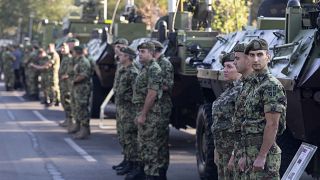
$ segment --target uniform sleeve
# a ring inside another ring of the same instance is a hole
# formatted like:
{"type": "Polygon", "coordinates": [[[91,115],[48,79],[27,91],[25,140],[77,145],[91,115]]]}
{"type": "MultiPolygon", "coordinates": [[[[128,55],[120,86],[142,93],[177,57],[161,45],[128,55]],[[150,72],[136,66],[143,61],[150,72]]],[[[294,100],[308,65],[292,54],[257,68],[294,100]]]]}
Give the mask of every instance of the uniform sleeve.
{"type": "Polygon", "coordinates": [[[78,72],[78,76],[79,75],[89,78],[87,77],[90,77],[91,67],[89,63],[90,62],[85,62],[85,60],[82,60],[80,64],[79,62],[78,72]]]}
{"type": "Polygon", "coordinates": [[[148,83],[147,88],[150,89],[157,91],[161,90],[162,88],[162,84],[161,69],[154,66],[152,66],[149,68],[148,77],[148,83]]]}
{"type": "Polygon", "coordinates": [[[170,62],[169,62],[165,64],[165,68],[162,73],[163,73],[163,85],[168,86],[170,90],[172,89],[174,82],[174,74],[173,67],[170,62]]]}
{"type": "Polygon", "coordinates": [[[286,111],[287,100],[283,86],[280,84],[273,83],[269,83],[266,87],[265,85],[263,96],[264,104],[264,113],[272,112],[276,112],[281,113],[285,111],[286,111]]]}

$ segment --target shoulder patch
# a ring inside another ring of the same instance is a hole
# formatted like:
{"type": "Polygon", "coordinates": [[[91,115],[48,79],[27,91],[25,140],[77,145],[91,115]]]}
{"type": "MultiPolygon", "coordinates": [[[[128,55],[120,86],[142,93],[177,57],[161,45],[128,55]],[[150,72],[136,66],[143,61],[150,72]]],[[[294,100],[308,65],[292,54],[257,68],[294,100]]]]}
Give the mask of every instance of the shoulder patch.
{"type": "Polygon", "coordinates": [[[268,93],[270,97],[272,97],[276,96],[276,93],[277,89],[276,85],[271,85],[273,86],[269,86],[267,89],[267,93],[268,93]]]}

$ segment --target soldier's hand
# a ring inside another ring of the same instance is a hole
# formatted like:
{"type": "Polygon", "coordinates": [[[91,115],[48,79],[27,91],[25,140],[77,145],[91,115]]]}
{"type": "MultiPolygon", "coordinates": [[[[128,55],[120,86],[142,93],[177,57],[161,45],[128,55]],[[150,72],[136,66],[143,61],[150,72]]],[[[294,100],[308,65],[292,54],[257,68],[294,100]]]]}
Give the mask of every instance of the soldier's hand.
{"type": "Polygon", "coordinates": [[[267,157],[263,156],[258,155],[253,164],[253,171],[262,171],[264,168],[266,160],[266,158],[267,157]]]}
{"type": "Polygon", "coordinates": [[[229,160],[227,167],[228,170],[231,171],[234,169],[234,155],[232,155],[229,160]]]}
{"type": "Polygon", "coordinates": [[[246,158],[244,157],[242,157],[239,159],[238,166],[240,170],[240,171],[244,172],[245,170],[246,162],[246,158]]]}
{"type": "Polygon", "coordinates": [[[137,122],[139,125],[143,125],[145,123],[146,119],[146,115],[140,114],[137,118],[137,122]]]}

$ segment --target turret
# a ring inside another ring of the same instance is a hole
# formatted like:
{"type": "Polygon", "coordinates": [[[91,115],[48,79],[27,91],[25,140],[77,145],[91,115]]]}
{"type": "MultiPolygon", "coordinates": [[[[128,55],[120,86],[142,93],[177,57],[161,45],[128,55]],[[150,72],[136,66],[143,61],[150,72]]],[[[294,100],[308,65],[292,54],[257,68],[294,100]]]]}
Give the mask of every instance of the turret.
{"type": "Polygon", "coordinates": [[[286,13],[286,23],[285,27],[286,37],[286,43],[291,43],[296,36],[302,28],[302,11],[301,6],[299,0],[289,0],[287,4],[286,13]]]}

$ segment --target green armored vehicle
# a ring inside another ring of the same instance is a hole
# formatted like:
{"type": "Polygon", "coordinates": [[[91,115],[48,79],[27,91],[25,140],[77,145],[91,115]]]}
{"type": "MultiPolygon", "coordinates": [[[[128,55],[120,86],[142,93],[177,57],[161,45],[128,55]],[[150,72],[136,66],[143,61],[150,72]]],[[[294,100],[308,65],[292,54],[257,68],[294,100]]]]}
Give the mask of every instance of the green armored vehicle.
{"type": "MultiPolygon", "coordinates": [[[[306,4],[301,3],[297,0],[289,0],[286,9],[285,18],[273,18],[261,17],[258,21],[258,28],[255,30],[248,30],[231,33],[226,35],[217,37],[217,42],[213,47],[202,63],[198,64],[197,75],[203,94],[203,104],[200,106],[197,119],[197,154],[198,166],[200,174],[203,179],[214,179],[214,174],[207,170],[214,170],[213,159],[213,151],[214,147],[210,130],[210,126],[212,125],[211,114],[212,97],[218,97],[223,91],[223,77],[222,66],[219,61],[219,57],[222,51],[230,52],[237,43],[248,42],[255,38],[263,38],[269,43],[271,58],[269,65],[270,72],[279,79],[284,86],[286,90],[288,100],[287,119],[287,129],[282,136],[278,137],[277,141],[282,148],[282,153],[281,174],[284,173],[302,141],[318,146],[320,145],[320,123],[319,119],[320,115],[320,13],[320,7],[312,3],[306,4]]],[[[320,153],[316,152],[306,171],[314,177],[320,177],[320,153]]]]}

